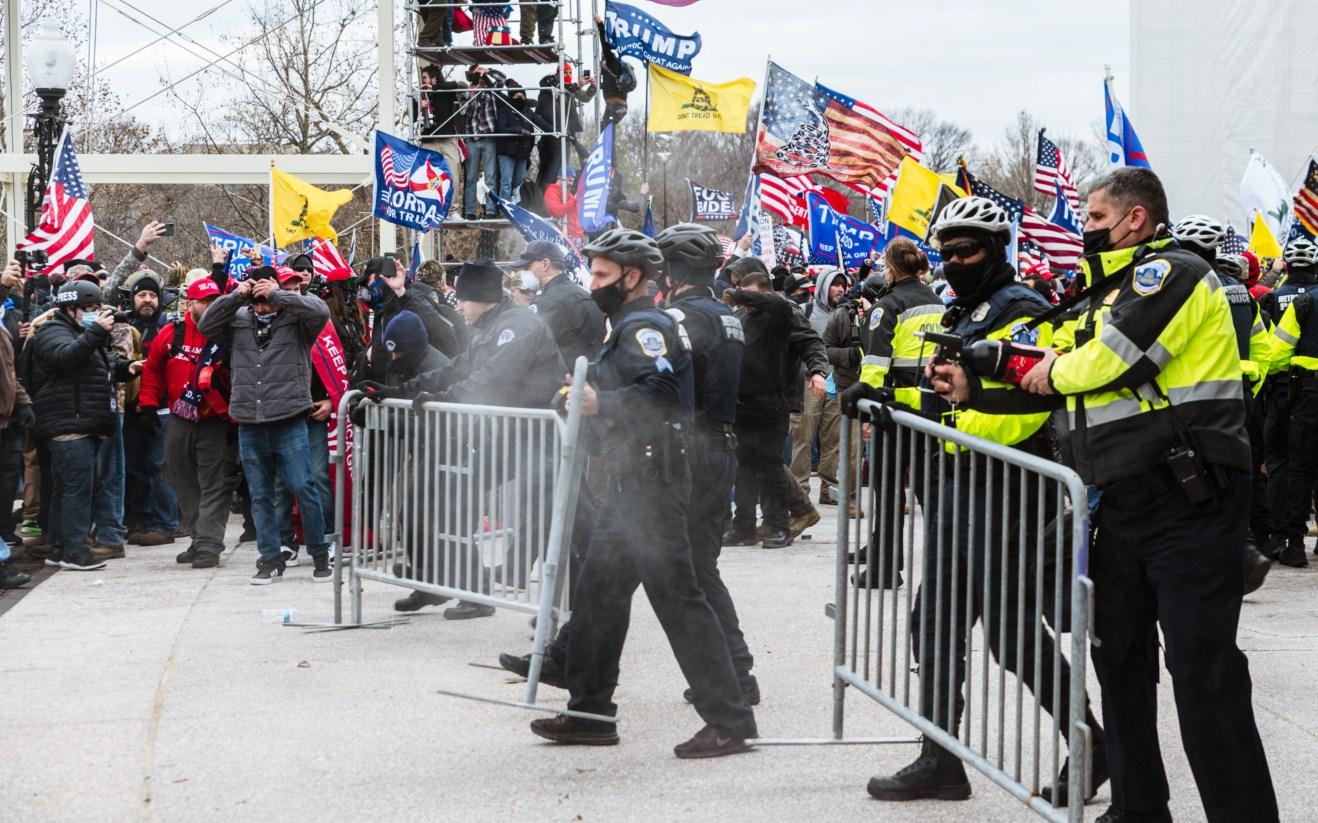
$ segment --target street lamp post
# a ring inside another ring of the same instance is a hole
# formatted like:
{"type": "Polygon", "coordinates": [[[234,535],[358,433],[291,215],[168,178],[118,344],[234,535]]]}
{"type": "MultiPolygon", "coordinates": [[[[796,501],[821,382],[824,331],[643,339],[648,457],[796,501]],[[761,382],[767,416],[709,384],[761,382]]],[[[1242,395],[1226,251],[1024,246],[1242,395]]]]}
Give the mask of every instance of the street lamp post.
{"type": "Polygon", "coordinates": [[[62,116],[61,102],[73,78],[76,60],[73,49],[53,22],[43,21],[38,24],[38,31],[26,50],[24,63],[27,74],[40,100],[40,108],[32,115],[37,160],[28,177],[26,216],[28,231],[34,230],[38,225],[43,196],[51,174],[57,142],[66,122],[62,116]]]}

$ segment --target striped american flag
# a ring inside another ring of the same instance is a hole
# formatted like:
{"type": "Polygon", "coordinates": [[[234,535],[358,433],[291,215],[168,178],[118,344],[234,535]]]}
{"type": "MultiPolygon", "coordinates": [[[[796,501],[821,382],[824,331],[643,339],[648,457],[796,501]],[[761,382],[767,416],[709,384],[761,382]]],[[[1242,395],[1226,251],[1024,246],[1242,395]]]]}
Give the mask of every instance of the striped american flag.
{"type": "Polygon", "coordinates": [[[94,259],[94,221],[86,187],[82,178],[75,151],[67,128],[61,137],[55,153],[51,177],[45,192],[39,226],[15,246],[22,251],[44,250],[48,258],[47,267],[53,269],[72,259],[94,259]]]}
{"type": "Polygon", "coordinates": [[[1318,162],[1311,158],[1306,176],[1303,185],[1294,198],[1294,214],[1302,223],[1303,227],[1311,237],[1318,233],[1318,162]]]}
{"type": "Polygon", "coordinates": [[[1018,240],[1022,242],[1028,241],[1037,245],[1054,268],[1072,269],[1077,266],[1083,251],[1083,238],[1063,227],[1045,219],[1021,201],[1007,196],[981,181],[963,167],[960,172],[959,186],[973,195],[988,198],[1006,210],[1009,219],[1018,224],[1018,240]]]}
{"type": "Polygon", "coordinates": [[[334,282],[346,279],[353,274],[352,270],[348,262],[334,244],[323,238],[316,238],[313,243],[311,255],[315,273],[324,277],[328,282],[334,282]]]}
{"type": "Polygon", "coordinates": [[[414,155],[407,157],[406,168],[399,169],[400,164],[395,164],[396,156],[391,147],[386,143],[381,150],[381,163],[385,181],[389,187],[399,189],[410,189],[410,178],[411,166],[414,161],[414,155]]]}
{"type": "Polygon", "coordinates": [[[719,234],[717,238],[721,246],[724,253],[724,261],[725,263],[732,258],[737,243],[729,236],[719,234]]]}
{"type": "Polygon", "coordinates": [[[777,215],[790,225],[804,226],[808,224],[808,214],[804,201],[805,193],[819,190],[819,186],[811,180],[808,175],[797,175],[784,178],[767,172],[760,175],[760,195],[762,207],[777,215]]]}
{"type": "Polygon", "coordinates": [[[1078,212],[1080,208],[1077,189],[1068,166],[1058,146],[1045,136],[1045,129],[1040,129],[1038,136],[1034,181],[1034,189],[1042,194],[1055,195],[1057,186],[1060,186],[1073,210],[1078,212]]]}
{"type": "Polygon", "coordinates": [[[474,6],[471,14],[473,26],[473,44],[479,46],[490,45],[492,33],[497,30],[508,30],[508,12],[507,7],[502,8],[474,6]]]}

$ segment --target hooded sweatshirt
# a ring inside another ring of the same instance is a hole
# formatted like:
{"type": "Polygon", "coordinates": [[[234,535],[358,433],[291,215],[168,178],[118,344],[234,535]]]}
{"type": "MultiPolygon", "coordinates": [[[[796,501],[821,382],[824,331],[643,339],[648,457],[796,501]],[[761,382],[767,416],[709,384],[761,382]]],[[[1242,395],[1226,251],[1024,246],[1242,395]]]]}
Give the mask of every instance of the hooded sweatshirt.
{"type": "Polygon", "coordinates": [[[836,268],[831,268],[819,274],[816,285],[812,306],[807,313],[812,328],[822,337],[827,325],[829,317],[835,307],[829,304],[828,296],[831,284],[839,277],[846,278],[845,272],[836,268]]]}

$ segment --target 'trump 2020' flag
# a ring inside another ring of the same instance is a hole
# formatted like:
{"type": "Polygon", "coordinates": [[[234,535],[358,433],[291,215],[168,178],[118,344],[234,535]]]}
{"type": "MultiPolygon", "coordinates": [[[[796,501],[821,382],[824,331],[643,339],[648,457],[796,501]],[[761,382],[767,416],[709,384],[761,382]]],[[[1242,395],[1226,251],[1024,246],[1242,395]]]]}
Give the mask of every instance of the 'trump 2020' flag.
{"type": "Polygon", "coordinates": [[[20,250],[45,250],[48,259],[46,267],[53,268],[75,259],[94,259],[94,221],[86,187],[83,181],[70,135],[66,127],[61,137],[55,153],[52,171],[44,196],[39,225],[16,246],[20,250]]]}
{"type": "Polygon", "coordinates": [[[676,34],[650,15],[635,7],[610,0],[605,5],[605,31],[609,42],[618,53],[683,74],[689,74],[692,69],[692,61],[702,47],[701,37],[698,32],[688,36],[676,34]]]}
{"type": "Polygon", "coordinates": [[[727,192],[701,186],[688,180],[691,190],[693,203],[692,210],[692,221],[711,221],[736,219],[738,215],[733,196],[727,192]]]}
{"type": "Polygon", "coordinates": [[[582,174],[578,196],[579,221],[585,232],[595,232],[617,220],[607,212],[612,172],[612,153],[613,123],[609,123],[603,129],[588,159],[582,174]]]}
{"type": "Polygon", "coordinates": [[[880,236],[877,228],[858,219],[837,213],[819,192],[808,192],[805,197],[809,211],[810,223],[810,252],[814,257],[835,262],[841,256],[848,268],[858,267],[875,249],[879,242],[880,236]],[[838,247],[839,242],[842,248],[840,254],[838,247]]]}
{"type": "Polygon", "coordinates": [[[1110,165],[1114,167],[1136,167],[1151,168],[1148,158],[1130,121],[1116,97],[1111,87],[1111,79],[1107,78],[1104,84],[1106,116],[1106,126],[1110,165]]]}
{"type": "Polygon", "coordinates": [[[226,270],[229,277],[236,280],[243,278],[251,262],[244,251],[253,248],[258,248],[263,261],[266,265],[274,265],[286,257],[269,246],[258,244],[255,240],[237,235],[203,222],[204,228],[212,245],[216,245],[230,253],[226,270]]]}
{"type": "Polygon", "coordinates": [[[374,148],[375,182],[373,215],[378,218],[422,232],[437,228],[445,222],[451,204],[454,186],[451,171],[442,154],[415,145],[377,130],[374,148]]]}
{"type": "Polygon", "coordinates": [[[496,201],[527,242],[538,240],[548,240],[558,246],[564,253],[566,260],[565,269],[572,271],[580,284],[589,283],[590,276],[588,270],[571,244],[552,223],[508,201],[496,196],[496,201]]]}

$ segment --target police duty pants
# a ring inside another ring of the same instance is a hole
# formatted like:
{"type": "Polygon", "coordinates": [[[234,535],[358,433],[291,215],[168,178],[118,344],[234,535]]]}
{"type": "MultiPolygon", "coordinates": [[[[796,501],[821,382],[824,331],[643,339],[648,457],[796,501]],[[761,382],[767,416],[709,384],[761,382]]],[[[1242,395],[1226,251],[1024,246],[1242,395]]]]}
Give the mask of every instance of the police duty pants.
{"type": "Polygon", "coordinates": [[[1266,550],[1272,527],[1273,518],[1268,496],[1268,478],[1262,468],[1266,460],[1264,437],[1265,426],[1263,397],[1255,397],[1247,383],[1245,392],[1246,412],[1246,426],[1250,441],[1251,453],[1251,486],[1248,539],[1260,550],[1266,550]]]}
{"type": "Polygon", "coordinates": [[[789,524],[787,477],[783,470],[783,450],[788,428],[788,415],[786,411],[778,415],[750,418],[739,415],[735,425],[737,448],[736,502],[734,524],[741,533],[748,534],[756,532],[756,502],[763,502],[763,518],[768,528],[787,529],[789,524]]]}
{"type": "Polygon", "coordinates": [[[694,449],[689,452],[692,480],[688,527],[693,562],[697,580],[721,626],[738,678],[743,679],[749,674],[754,661],[740,627],[735,607],[717,566],[727,514],[726,500],[736,477],[736,455],[721,439],[713,440],[699,438],[694,449]]]}
{"type": "MultiPolygon", "coordinates": [[[[870,473],[869,486],[874,497],[873,526],[867,557],[869,576],[879,586],[881,579],[905,570],[905,547],[908,540],[907,490],[908,484],[922,508],[928,513],[931,501],[937,499],[939,489],[929,488],[927,501],[924,485],[925,466],[936,466],[937,453],[931,449],[929,438],[917,437],[912,430],[896,429],[886,432],[876,424],[871,431],[870,473]]],[[[849,481],[854,485],[856,474],[853,465],[849,481]]]]}
{"type": "Polygon", "coordinates": [[[687,528],[690,476],[686,465],[678,463],[667,482],[639,464],[616,465],[606,474],[603,505],[598,510],[590,544],[574,598],[566,670],[570,709],[613,716],[617,708],[612,699],[619,677],[619,661],[627,633],[633,596],[638,585],[642,585],[694,696],[694,708],[706,723],[743,737],[756,736],[755,718],[739,687],[735,671],[719,621],[696,580],[687,528]]]}
{"type": "Polygon", "coordinates": [[[1272,517],[1271,521],[1272,531],[1277,534],[1285,534],[1286,501],[1290,462],[1290,452],[1288,441],[1291,401],[1289,395],[1289,381],[1272,378],[1264,392],[1266,414],[1263,431],[1267,476],[1267,498],[1272,517]]]}
{"type": "Polygon", "coordinates": [[[1215,499],[1195,506],[1177,488],[1121,505],[1105,496],[1097,512],[1097,540],[1090,557],[1090,574],[1095,586],[1096,608],[1092,657],[1100,684],[1113,805],[1127,811],[1142,812],[1160,809],[1170,798],[1157,729],[1158,627],[1162,630],[1166,668],[1171,674],[1182,740],[1208,821],[1277,821],[1278,809],[1266,757],[1255,723],[1247,658],[1235,643],[1244,579],[1241,555],[1247,524],[1249,477],[1241,470],[1223,469],[1225,483],[1215,499]]]}
{"type": "Polygon", "coordinates": [[[1300,381],[1290,404],[1287,443],[1289,455],[1289,467],[1285,487],[1285,502],[1279,532],[1288,536],[1302,537],[1306,535],[1311,512],[1315,481],[1318,476],[1318,377],[1291,377],[1292,383],[1300,381]]]}
{"type": "Polygon", "coordinates": [[[1036,544],[1033,536],[1020,532],[1038,522],[1038,506],[1044,506],[1044,522],[1050,518],[1055,499],[1036,500],[1034,484],[1029,483],[1022,517],[1020,470],[997,462],[989,469],[980,458],[971,481],[971,457],[953,458],[949,454],[938,501],[926,510],[936,510],[936,523],[925,544],[923,574],[912,623],[912,640],[920,666],[921,714],[956,735],[964,704],[962,686],[965,677],[968,627],[982,619],[984,637],[996,660],[1029,687],[1043,709],[1057,719],[1064,734],[1069,731],[1070,715],[1069,690],[1070,668],[1065,656],[1056,655],[1056,639],[1037,617],[1039,598],[1034,588],[1035,575],[1027,571],[1023,589],[1020,584],[1022,555],[1036,544]],[[1054,682],[1060,681],[1060,703],[1054,704],[1054,682]],[[1035,656],[1041,657],[1039,681],[1035,681],[1035,656]],[[953,459],[961,461],[959,477],[953,468],[953,459]],[[1006,532],[1003,528],[1004,511],[1007,515],[1006,532]],[[1018,632],[1023,608],[1023,630],[1018,632]]]}

